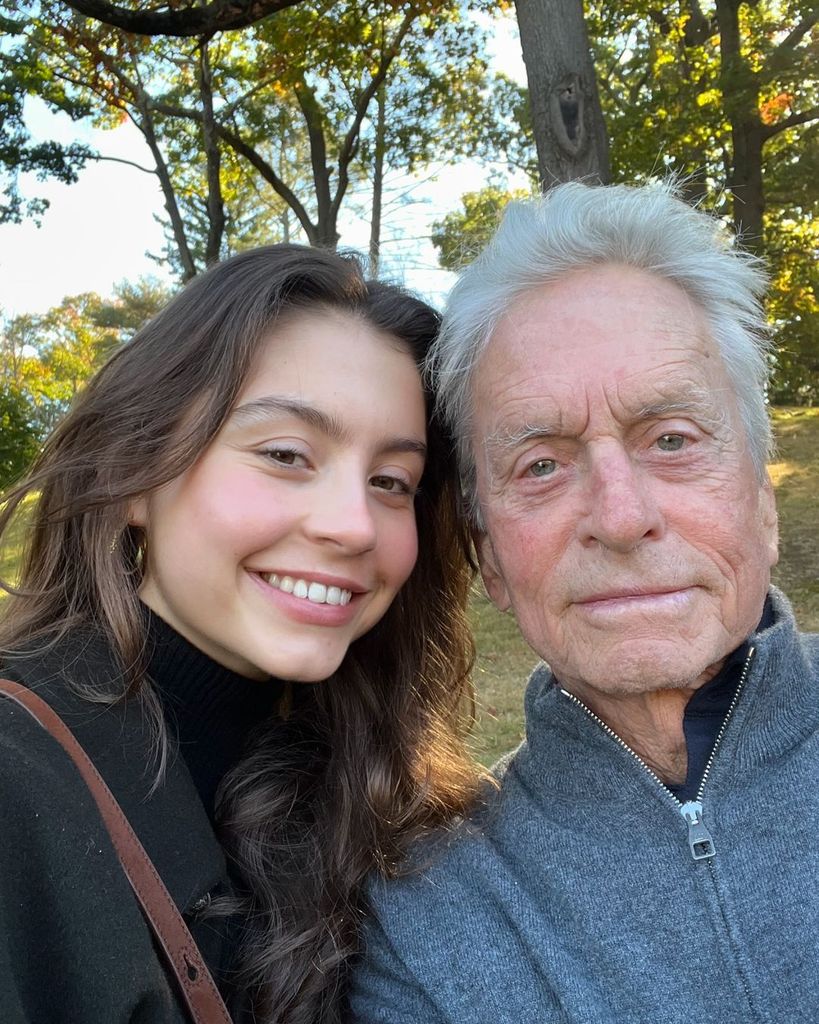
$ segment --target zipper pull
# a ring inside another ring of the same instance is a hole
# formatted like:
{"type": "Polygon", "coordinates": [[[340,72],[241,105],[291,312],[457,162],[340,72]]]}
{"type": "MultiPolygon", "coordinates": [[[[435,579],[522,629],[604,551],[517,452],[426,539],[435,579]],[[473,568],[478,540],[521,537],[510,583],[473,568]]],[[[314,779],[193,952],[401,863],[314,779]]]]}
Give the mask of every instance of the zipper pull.
{"type": "Polygon", "coordinates": [[[681,806],[680,812],[688,825],[688,841],[692,856],[695,861],[711,859],[715,856],[715,847],[712,837],[702,821],[702,804],[698,801],[688,801],[681,806]]]}

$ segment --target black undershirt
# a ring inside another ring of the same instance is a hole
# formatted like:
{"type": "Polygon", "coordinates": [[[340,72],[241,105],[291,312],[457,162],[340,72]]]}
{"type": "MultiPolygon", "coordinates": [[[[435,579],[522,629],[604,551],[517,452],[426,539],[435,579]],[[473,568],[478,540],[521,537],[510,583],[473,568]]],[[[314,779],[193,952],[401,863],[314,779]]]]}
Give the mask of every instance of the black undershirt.
{"type": "Polygon", "coordinates": [[[162,700],[167,720],[178,740],[179,752],[187,767],[209,817],[213,822],[216,791],[223,777],[241,758],[249,734],[255,726],[275,713],[281,697],[282,685],[278,679],[254,680],[228,670],[210,658],[180,635],[160,617],[146,608],[150,648],[148,673],[162,700]]]}
{"type": "MultiPolygon", "coordinates": [[[[683,725],[688,759],[686,781],[679,785],[667,784],[672,793],[683,802],[695,799],[707,762],[740,683],[742,672],[751,644],[750,639],[732,652],[719,672],[693,694],[686,706],[683,725]]],[[[773,623],[773,611],[769,598],[765,605],[756,633],[766,628],[773,623]]]]}

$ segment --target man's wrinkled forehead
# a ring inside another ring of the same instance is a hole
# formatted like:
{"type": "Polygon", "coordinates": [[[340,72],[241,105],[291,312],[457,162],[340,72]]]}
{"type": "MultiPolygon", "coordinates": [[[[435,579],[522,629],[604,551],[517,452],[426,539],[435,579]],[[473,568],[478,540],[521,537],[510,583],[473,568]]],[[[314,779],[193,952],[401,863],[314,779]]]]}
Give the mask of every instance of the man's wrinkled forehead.
{"type": "MultiPolygon", "coordinates": [[[[513,449],[535,438],[556,438],[582,437],[590,419],[587,405],[579,395],[572,401],[562,404],[554,396],[535,394],[523,398],[493,423],[493,429],[479,440],[490,459],[494,452],[513,449]]],[[[654,387],[646,380],[645,394],[627,395],[618,403],[621,421],[626,425],[674,417],[690,418],[715,431],[725,423],[729,395],[724,391],[703,386],[690,376],[681,375],[677,380],[664,379],[654,387]]]]}

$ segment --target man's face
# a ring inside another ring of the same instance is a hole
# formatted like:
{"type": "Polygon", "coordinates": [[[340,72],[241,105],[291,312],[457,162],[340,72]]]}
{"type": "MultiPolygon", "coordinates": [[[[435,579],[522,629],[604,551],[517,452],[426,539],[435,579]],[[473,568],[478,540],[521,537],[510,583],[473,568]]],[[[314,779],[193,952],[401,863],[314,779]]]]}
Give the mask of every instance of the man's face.
{"type": "Polygon", "coordinates": [[[512,608],[526,639],[568,689],[628,694],[702,684],[758,624],[777,551],[776,517],[770,481],[758,482],[725,366],[700,311],[677,285],[632,268],[609,266],[581,271],[520,297],[501,320],[478,365],[473,385],[474,423],[472,440],[477,464],[478,494],[487,532],[477,542],[486,589],[499,609],[512,608]]]}

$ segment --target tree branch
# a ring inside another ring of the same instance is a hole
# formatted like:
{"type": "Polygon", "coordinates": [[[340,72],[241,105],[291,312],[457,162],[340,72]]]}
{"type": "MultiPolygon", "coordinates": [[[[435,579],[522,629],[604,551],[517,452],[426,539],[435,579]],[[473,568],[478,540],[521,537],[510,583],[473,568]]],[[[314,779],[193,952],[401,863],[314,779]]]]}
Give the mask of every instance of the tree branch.
{"type": "MultiPolygon", "coordinates": [[[[216,134],[221,138],[237,153],[242,156],[258,171],[260,175],[287,204],[295,214],[312,245],[318,245],[316,227],[311,220],[305,208],[295,194],[277,174],[271,165],[235,131],[216,121],[214,127],[216,134]]],[[[202,112],[155,101],[151,106],[155,112],[168,116],[185,118],[196,121],[202,121],[202,112]]]]}
{"type": "Polygon", "coordinates": [[[119,6],[106,0],[62,0],[65,4],[81,14],[109,25],[137,35],[187,37],[210,35],[222,31],[244,28],[280,11],[296,5],[301,0],[216,0],[200,5],[161,11],[147,9],[137,10],[119,6]]]}
{"type": "Polygon", "coordinates": [[[349,165],[355,152],[362,124],[370,103],[387,76],[391,66],[398,54],[403,41],[420,12],[412,6],[405,14],[400,26],[383,54],[377,70],[367,87],[363,90],[356,101],[353,121],[345,136],[339,151],[338,162],[338,183],[332,205],[334,214],[337,215],[349,182],[349,165]]]}
{"type": "Polygon", "coordinates": [[[313,90],[301,75],[301,80],[295,88],[296,97],[307,127],[312,170],[317,200],[318,226],[320,240],[319,244],[335,244],[337,238],[329,238],[329,227],[333,227],[332,233],[336,234],[334,227],[329,220],[332,208],[330,197],[329,174],[325,140],[320,106],[313,90]]]}
{"type": "Polygon", "coordinates": [[[765,141],[785,130],[814,120],[819,119],[819,106],[816,106],[800,113],[794,114],[772,125],[764,125],[762,128],[762,136],[765,141]]]}
{"type": "Polygon", "coordinates": [[[205,258],[206,265],[218,262],[225,225],[224,205],[221,186],[221,158],[215,126],[212,72],[209,53],[209,40],[204,38],[200,41],[199,54],[199,85],[203,114],[201,122],[204,152],[206,157],[207,197],[206,205],[208,225],[205,258]]]}
{"type": "Polygon", "coordinates": [[[157,171],[154,169],[145,167],[133,161],[122,158],[107,156],[99,154],[95,154],[90,158],[96,161],[117,162],[134,168],[151,175],[156,175],[157,171]]]}
{"type": "Polygon", "coordinates": [[[776,60],[778,56],[783,55],[788,51],[792,50],[819,20],[819,6],[810,13],[798,24],[794,28],[776,47],[772,54],[772,59],[776,60]]]}

